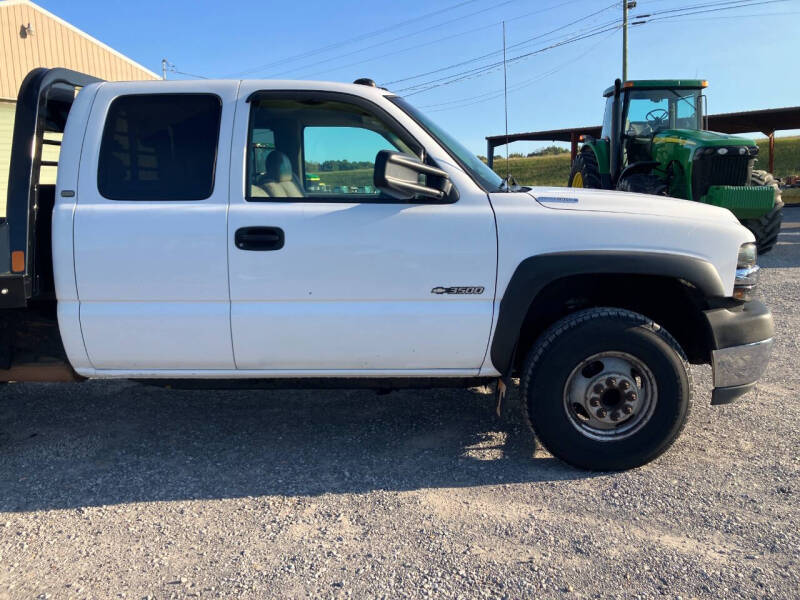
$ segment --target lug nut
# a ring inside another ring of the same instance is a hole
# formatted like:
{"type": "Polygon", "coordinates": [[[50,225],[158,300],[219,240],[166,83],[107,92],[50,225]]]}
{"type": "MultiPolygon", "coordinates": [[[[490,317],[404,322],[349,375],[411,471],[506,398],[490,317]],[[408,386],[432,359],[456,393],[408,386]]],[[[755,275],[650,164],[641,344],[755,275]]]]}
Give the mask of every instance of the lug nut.
{"type": "Polygon", "coordinates": [[[598,407],[600,404],[600,399],[597,397],[593,397],[589,399],[590,406],[594,407],[598,407]]]}
{"type": "Polygon", "coordinates": [[[633,392],[631,392],[626,395],[626,400],[629,402],[635,402],[638,398],[637,394],[633,392]]]}
{"type": "Polygon", "coordinates": [[[609,377],[605,382],[608,387],[616,387],[616,379],[612,377],[609,377]]]}
{"type": "Polygon", "coordinates": [[[614,411],[611,415],[611,420],[613,421],[617,421],[619,420],[621,416],[619,411],[614,411]]]}
{"type": "Polygon", "coordinates": [[[604,391],[604,387],[601,383],[597,383],[593,388],[595,393],[601,393],[604,391]]]}
{"type": "Polygon", "coordinates": [[[633,410],[633,408],[629,405],[624,405],[622,408],[622,410],[625,415],[629,415],[632,414],[633,410]]]}
{"type": "Polygon", "coordinates": [[[604,418],[607,416],[607,412],[606,410],[601,408],[596,413],[598,418],[604,418]]]}
{"type": "Polygon", "coordinates": [[[623,380],[620,385],[620,387],[623,391],[627,391],[630,387],[630,383],[627,381],[623,380]]]}

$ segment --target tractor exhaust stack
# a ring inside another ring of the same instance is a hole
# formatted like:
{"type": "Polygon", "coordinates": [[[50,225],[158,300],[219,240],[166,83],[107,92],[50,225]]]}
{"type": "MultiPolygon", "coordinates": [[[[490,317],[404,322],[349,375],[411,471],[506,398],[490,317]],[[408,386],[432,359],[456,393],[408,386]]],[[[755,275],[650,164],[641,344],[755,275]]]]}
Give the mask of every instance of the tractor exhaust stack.
{"type": "Polygon", "coordinates": [[[619,175],[620,153],[622,142],[621,136],[619,136],[621,111],[620,100],[622,84],[621,79],[616,79],[614,83],[614,91],[612,111],[612,121],[611,134],[609,142],[610,148],[610,153],[609,169],[612,182],[615,186],[619,175]]]}

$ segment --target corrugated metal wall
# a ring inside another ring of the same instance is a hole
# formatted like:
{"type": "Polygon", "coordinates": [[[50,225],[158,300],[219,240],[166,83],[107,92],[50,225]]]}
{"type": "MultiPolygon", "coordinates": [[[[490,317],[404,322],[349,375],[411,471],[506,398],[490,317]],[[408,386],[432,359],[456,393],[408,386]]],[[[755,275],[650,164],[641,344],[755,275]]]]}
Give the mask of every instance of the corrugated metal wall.
{"type": "Polygon", "coordinates": [[[29,3],[17,3],[7,4],[0,2],[0,34],[2,38],[0,50],[0,98],[16,99],[20,83],[29,71],[37,67],[64,67],[86,73],[107,80],[133,80],[156,79],[154,75],[106,47],[94,41],[48,15],[29,3]],[[29,23],[35,32],[25,37],[21,36],[21,28],[29,23]]]}
{"type": "Polygon", "coordinates": [[[15,102],[0,101],[0,217],[5,215],[8,175],[10,156],[11,142],[16,104],[15,102]]]}
{"type": "MultiPolygon", "coordinates": [[[[151,72],[137,65],[116,52],[55,18],[28,2],[0,2],[0,217],[5,215],[9,161],[15,104],[4,100],[16,100],[19,87],[26,74],[36,67],[63,67],[82,72],[107,80],[149,80],[158,78],[151,72]],[[22,28],[30,23],[34,35],[21,34],[22,28]]],[[[44,177],[52,178],[53,174],[48,172],[44,177]]]]}

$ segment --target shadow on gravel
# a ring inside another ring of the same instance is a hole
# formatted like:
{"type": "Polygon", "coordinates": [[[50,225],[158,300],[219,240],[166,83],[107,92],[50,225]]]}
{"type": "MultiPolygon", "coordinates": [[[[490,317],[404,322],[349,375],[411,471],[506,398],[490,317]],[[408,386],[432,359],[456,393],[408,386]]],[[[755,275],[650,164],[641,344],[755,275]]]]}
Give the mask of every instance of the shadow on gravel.
{"type": "Polygon", "coordinates": [[[401,391],[381,396],[371,391],[191,391],[154,388],[131,383],[97,381],[74,385],[22,384],[7,386],[0,396],[0,512],[71,508],[132,502],[182,500],[270,495],[307,495],[490,485],[521,482],[583,479],[592,476],[549,457],[535,458],[532,437],[524,425],[499,419],[494,415],[494,395],[486,389],[401,391]]]}

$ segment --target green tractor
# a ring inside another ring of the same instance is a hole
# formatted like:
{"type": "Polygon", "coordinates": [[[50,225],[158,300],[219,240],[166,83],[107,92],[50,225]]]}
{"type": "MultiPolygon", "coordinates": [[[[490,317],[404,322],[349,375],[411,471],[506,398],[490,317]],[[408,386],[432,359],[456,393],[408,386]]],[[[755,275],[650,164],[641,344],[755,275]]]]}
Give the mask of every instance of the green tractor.
{"type": "Polygon", "coordinates": [[[573,187],[611,189],[668,196],[697,201],[727,208],[755,235],[760,253],[769,252],[776,243],[781,224],[783,203],[777,181],[769,172],[753,169],[759,149],[753,140],[709,131],[704,126],[704,89],[708,82],[701,80],[642,80],[617,82],[603,93],[607,99],[600,140],[585,135],[581,149],[572,165],[568,186],[573,187]]]}

